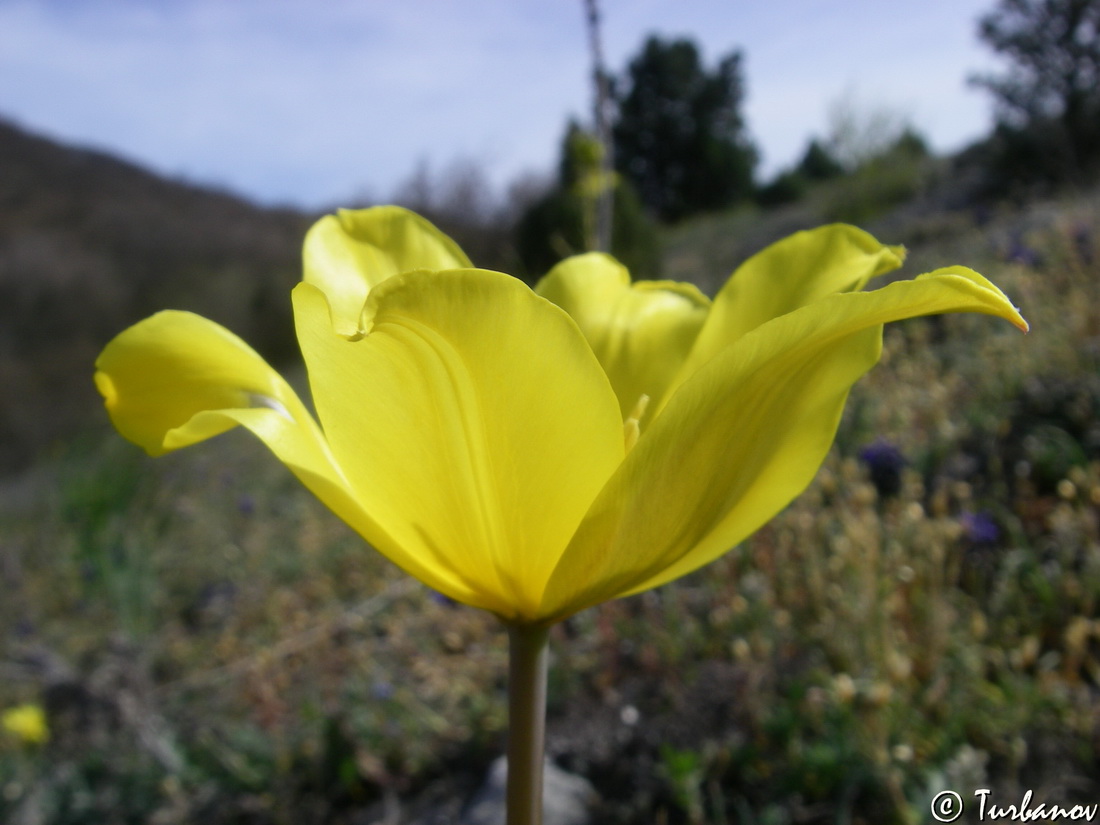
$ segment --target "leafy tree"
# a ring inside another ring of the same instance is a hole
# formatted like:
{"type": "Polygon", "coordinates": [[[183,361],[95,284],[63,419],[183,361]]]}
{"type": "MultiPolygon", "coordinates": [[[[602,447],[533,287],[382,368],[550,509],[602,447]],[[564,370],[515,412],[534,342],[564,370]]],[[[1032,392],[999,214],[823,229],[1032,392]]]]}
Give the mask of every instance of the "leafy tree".
{"type": "Polygon", "coordinates": [[[827,114],[827,139],[828,155],[846,171],[852,172],[876,158],[888,154],[905,133],[912,130],[907,117],[903,112],[888,105],[862,100],[850,89],[829,104],[827,114]]]}
{"type": "Polygon", "coordinates": [[[823,214],[827,219],[856,223],[864,223],[877,217],[893,207],[918,197],[935,175],[937,166],[925,139],[911,127],[907,127],[888,144],[875,154],[862,160],[860,164],[845,174],[830,187],[822,204],[823,214]]]}
{"type": "Polygon", "coordinates": [[[975,77],[972,82],[989,89],[996,97],[1001,138],[1012,142],[1017,156],[1023,147],[1031,147],[1027,153],[1049,164],[1051,153],[1060,163],[1062,176],[1100,159],[1100,0],[1001,0],[995,9],[980,20],[979,37],[1012,63],[1004,75],[975,77]]]}
{"type": "Polygon", "coordinates": [[[826,180],[842,174],[844,170],[842,166],[816,137],[810,141],[802,158],[796,167],[796,172],[808,180],[815,181],[826,180]]]}
{"type": "Polygon", "coordinates": [[[756,194],[756,202],[767,209],[802,200],[813,185],[845,174],[844,168],[818,138],[812,138],[809,143],[800,161],[792,168],[781,171],[770,181],[759,188],[756,194]]]}
{"type": "Polygon", "coordinates": [[[723,208],[752,194],[752,173],[758,156],[746,133],[741,107],[745,93],[741,54],[737,51],[723,58],[712,72],[704,68],[696,44],[684,39],[667,41],[651,36],[638,56],[631,61],[625,76],[615,80],[618,115],[613,131],[616,168],[633,184],[644,205],[663,220],[677,220],[699,211],[723,208]]]}
{"type": "Polygon", "coordinates": [[[805,196],[809,188],[809,181],[796,169],[788,169],[780,172],[771,180],[758,188],[755,198],[759,205],[766,208],[776,207],[799,201],[805,196]]]}

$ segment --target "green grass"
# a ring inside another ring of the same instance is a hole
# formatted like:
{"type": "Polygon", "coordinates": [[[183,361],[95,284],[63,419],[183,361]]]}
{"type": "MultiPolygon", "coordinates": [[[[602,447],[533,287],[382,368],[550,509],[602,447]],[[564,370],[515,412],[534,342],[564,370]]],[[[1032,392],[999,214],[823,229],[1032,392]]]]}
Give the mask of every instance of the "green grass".
{"type": "MultiPolygon", "coordinates": [[[[1100,267],[1080,239],[1100,245],[1100,210],[1094,201],[1069,199],[1002,213],[980,227],[964,215],[928,215],[897,225],[898,239],[913,246],[909,275],[947,263],[969,264],[1001,285],[1033,324],[1029,337],[987,317],[955,316],[896,324],[887,330],[883,363],[856,386],[832,454],[810,489],[764,530],[707,569],[656,591],[584,612],[554,630],[549,742],[554,757],[593,780],[603,797],[600,823],[917,823],[930,821],[927,803],[938,790],[992,787],[1010,797],[1030,788],[1056,802],[1095,801],[1097,698],[1100,682],[1100,362],[1100,267]],[[859,453],[878,440],[904,455],[894,494],[880,492],[859,453]],[[1013,242],[1039,255],[1038,265],[1005,260],[1013,242]],[[996,524],[997,536],[976,533],[976,513],[996,524]]],[[[491,616],[443,603],[378,556],[311,498],[265,450],[241,432],[154,462],[106,430],[6,484],[0,503],[1,708],[28,701],[46,704],[54,736],[41,749],[0,737],[0,821],[33,816],[50,823],[337,823],[380,820],[387,799],[412,812],[430,796],[466,794],[503,743],[505,642],[491,616]]],[[[713,216],[676,228],[667,240],[666,276],[696,275],[710,290],[752,246],[809,215],[796,212],[713,216]]]]}

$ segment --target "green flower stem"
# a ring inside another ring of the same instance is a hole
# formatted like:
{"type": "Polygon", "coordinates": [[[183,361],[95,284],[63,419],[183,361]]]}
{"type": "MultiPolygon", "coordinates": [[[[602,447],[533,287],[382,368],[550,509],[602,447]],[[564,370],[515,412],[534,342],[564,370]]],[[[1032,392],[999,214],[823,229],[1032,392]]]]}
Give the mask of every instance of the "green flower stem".
{"type": "Polygon", "coordinates": [[[509,734],[507,756],[507,825],[542,825],[542,792],[544,764],[546,691],[548,659],[548,627],[538,626],[511,625],[509,629],[510,655],[509,682],[509,734]]]}

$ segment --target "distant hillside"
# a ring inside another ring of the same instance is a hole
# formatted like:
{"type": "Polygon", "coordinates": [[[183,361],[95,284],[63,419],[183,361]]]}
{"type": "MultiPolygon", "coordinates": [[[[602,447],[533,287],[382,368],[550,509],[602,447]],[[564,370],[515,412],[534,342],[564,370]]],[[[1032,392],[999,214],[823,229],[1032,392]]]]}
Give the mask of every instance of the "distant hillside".
{"type": "Polygon", "coordinates": [[[300,275],[300,245],[310,218],[292,211],[261,209],[237,197],[165,179],[103,153],[63,146],[0,121],[0,382],[0,472],[19,468],[56,440],[103,414],[91,380],[94,358],[104,343],[130,323],[164,307],[193,310],[225,324],[274,360],[279,360],[294,352],[288,290],[300,275]]]}

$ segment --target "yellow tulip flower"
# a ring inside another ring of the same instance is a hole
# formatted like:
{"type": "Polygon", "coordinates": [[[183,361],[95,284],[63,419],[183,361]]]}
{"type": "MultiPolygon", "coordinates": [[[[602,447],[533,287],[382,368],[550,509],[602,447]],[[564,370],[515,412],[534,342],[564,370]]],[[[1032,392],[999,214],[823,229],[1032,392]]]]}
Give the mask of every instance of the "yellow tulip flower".
{"type": "Polygon", "coordinates": [[[23,704],[6,709],[0,716],[0,727],[26,744],[39,745],[49,740],[49,729],[45,713],[39,705],[33,704],[23,704]]]}
{"type": "Polygon", "coordinates": [[[655,587],[712,561],[759,528],[808,485],[831,445],[850,386],[879,359],[883,323],[912,316],[967,311],[1001,316],[1026,331],[1026,322],[997,287],[969,269],[953,267],[871,291],[860,291],[869,279],[900,265],[903,253],[848,225],[798,233],[758,253],[738,269],[712,302],[689,284],[634,282],[615,259],[594,253],[559,263],[533,290],[509,275],[474,268],[456,244],[423,219],[393,206],[324,217],[306,236],[304,280],[292,291],[294,317],[317,415],[316,420],[282,378],[237,336],[207,320],[186,312],[163,311],[119,334],[98,358],[95,379],[114,425],[153,456],[196,443],[240,425],[254,431],[315,495],[395,564],[452,599],[494,612],[511,624],[546,625],[597,603],[655,587]]]}

